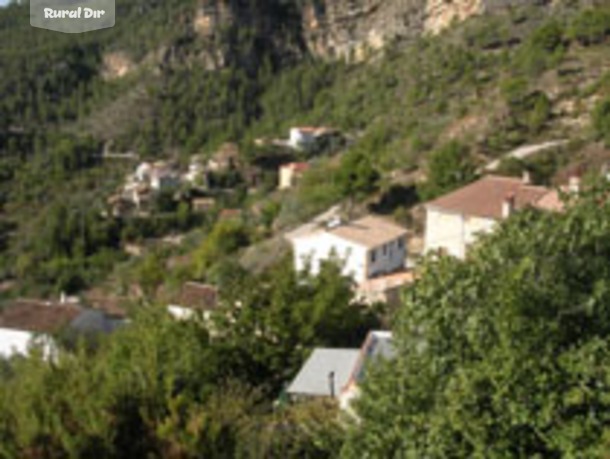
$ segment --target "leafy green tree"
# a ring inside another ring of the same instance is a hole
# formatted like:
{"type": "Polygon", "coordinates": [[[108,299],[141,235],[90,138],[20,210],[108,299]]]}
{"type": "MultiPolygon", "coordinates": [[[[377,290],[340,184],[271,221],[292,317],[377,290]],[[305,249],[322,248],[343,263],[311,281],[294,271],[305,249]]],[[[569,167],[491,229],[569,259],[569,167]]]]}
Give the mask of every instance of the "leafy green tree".
{"type": "Polygon", "coordinates": [[[474,247],[465,261],[445,257],[428,261],[422,266],[420,279],[406,291],[395,329],[397,360],[378,367],[365,382],[362,396],[356,406],[360,422],[353,427],[345,457],[602,457],[608,452],[610,420],[608,412],[610,366],[610,202],[610,186],[606,181],[592,185],[577,202],[572,197],[564,213],[543,213],[532,210],[519,213],[474,247]]]}
{"type": "Polygon", "coordinates": [[[378,188],[380,176],[373,163],[372,158],[372,151],[352,150],[343,157],[337,176],[337,183],[341,192],[344,197],[362,198],[372,193],[378,188]]]}
{"type": "Polygon", "coordinates": [[[426,182],[420,189],[420,193],[426,200],[443,194],[471,181],[475,178],[475,165],[466,146],[456,141],[452,141],[443,145],[437,150],[432,153],[429,158],[427,168],[427,178],[426,182]]]}
{"type": "Polygon", "coordinates": [[[292,260],[286,258],[274,268],[260,275],[241,277],[226,285],[223,291],[223,309],[215,316],[223,348],[229,350],[236,367],[244,372],[243,378],[255,385],[263,383],[278,391],[283,382],[293,377],[313,346],[359,346],[367,332],[378,323],[373,309],[355,302],[351,280],[344,277],[336,263],[327,263],[319,275],[314,278],[300,276],[292,269],[292,260]]]}
{"type": "Polygon", "coordinates": [[[221,261],[225,257],[246,246],[249,240],[249,233],[246,227],[240,219],[219,220],[214,227],[194,254],[194,263],[195,275],[200,278],[205,277],[207,270],[215,263],[221,261]]]}

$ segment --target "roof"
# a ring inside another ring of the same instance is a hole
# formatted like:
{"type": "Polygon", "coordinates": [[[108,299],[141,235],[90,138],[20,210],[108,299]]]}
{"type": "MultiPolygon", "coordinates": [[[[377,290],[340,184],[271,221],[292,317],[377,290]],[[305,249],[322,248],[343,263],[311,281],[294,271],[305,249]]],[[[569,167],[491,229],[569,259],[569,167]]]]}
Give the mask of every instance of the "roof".
{"type": "Polygon", "coordinates": [[[16,300],[0,313],[0,328],[5,328],[9,329],[33,332],[52,332],[70,325],[74,319],[78,317],[82,310],[80,307],[70,304],[63,304],[33,300],[16,300]]]}
{"type": "Polygon", "coordinates": [[[193,309],[206,310],[214,309],[217,305],[218,301],[218,290],[215,286],[193,282],[186,282],[181,288],[177,297],[173,299],[172,303],[184,307],[193,309]]]}
{"type": "Polygon", "coordinates": [[[359,358],[351,375],[350,380],[356,382],[360,382],[363,378],[368,365],[375,362],[380,359],[389,360],[394,359],[396,352],[393,343],[393,334],[389,331],[371,331],[367,337],[359,353],[359,358]]]}
{"type": "Polygon", "coordinates": [[[291,163],[285,164],[280,167],[283,169],[291,169],[296,172],[303,172],[309,169],[310,165],[309,163],[305,162],[293,162],[291,163]]]}
{"type": "Polygon", "coordinates": [[[408,233],[406,229],[383,218],[371,215],[346,224],[342,224],[327,231],[341,238],[346,239],[369,248],[377,247],[405,236],[408,233]]]}
{"type": "Polygon", "coordinates": [[[402,271],[369,279],[361,283],[358,288],[359,291],[383,292],[401,287],[413,283],[415,279],[414,271],[402,271]]]}
{"type": "Polygon", "coordinates": [[[286,391],[293,395],[324,396],[331,396],[330,381],[330,375],[334,372],[334,394],[338,395],[347,384],[358,360],[360,353],[359,349],[335,349],[317,348],[312,353],[286,391]]]}
{"type": "Polygon", "coordinates": [[[535,206],[540,199],[551,191],[544,187],[525,184],[521,179],[493,176],[486,176],[480,180],[439,198],[427,204],[428,208],[436,208],[466,215],[493,219],[498,220],[502,219],[502,210],[503,204],[507,197],[514,196],[515,211],[530,206],[535,206]]]}
{"type": "Polygon", "coordinates": [[[70,324],[71,328],[83,333],[111,333],[121,326],[126,322],[122,319],[109,317],[103,311],[90,309],[82,311],[70,324]]]}

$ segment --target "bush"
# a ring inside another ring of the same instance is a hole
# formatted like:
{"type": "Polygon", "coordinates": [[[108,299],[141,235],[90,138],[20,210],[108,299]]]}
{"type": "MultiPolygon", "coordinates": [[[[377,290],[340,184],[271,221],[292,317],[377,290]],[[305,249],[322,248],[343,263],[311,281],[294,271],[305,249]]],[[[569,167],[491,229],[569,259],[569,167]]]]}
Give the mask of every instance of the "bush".
{"type": "Polygon", "coordinates": [[[592,119],[593,127],[597,138],[605,142],[606,146],[610,147],[610,97],[598,102],[593,112],[592,119]]]}
{"type": "Polygon", "coordinates": [[[452,141],[442,146],[430,155],[427,167],[427,181],[419,191],[421,196],[425,199],[430,199],[448,192],[474,179],[475,175],[475,165],[468,148],[464,145],[456,141],[452,141]]]}
{"type": "Polygon", "coordinates": [[[602,43],[607,38],[610,33],[610,11],[606,10],[597,9],[595,10],[588,10],[581,13],[573,20],[569,30],[569,37],[579,42],[585,46],[602,43]]]}

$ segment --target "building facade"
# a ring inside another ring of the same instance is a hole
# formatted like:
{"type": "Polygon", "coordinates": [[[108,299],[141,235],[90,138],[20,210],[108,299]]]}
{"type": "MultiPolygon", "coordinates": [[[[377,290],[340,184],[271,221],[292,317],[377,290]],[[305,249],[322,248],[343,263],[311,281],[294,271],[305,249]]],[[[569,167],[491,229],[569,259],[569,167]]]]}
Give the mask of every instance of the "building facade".
{"type": "Polygon", "coordinates": [[[406,260],[406,229],[379,217],[369,216],[350,223],[343,224],[338,222],[329,225],[325,228],[296,236],[291,239],[295,260],[295,269],[300,272],[309,270],[312,275],[318,275],[325,262],[332,261],[339,263],[344,274],[353,278],[355,282],[359,284],[374,277],[394,272],[404,268],[406,260]]]}

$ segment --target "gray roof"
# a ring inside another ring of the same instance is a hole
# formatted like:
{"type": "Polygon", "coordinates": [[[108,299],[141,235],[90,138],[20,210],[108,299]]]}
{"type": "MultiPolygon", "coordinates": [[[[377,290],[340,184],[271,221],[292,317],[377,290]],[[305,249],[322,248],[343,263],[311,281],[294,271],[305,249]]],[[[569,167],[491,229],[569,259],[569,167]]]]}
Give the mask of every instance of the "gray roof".
{"type": "Polygon", "coordinates": [[[329,375],[334,372],[334,392],[337,396],[348,382],[359,359],[360,349],[329,349],[319,348],[315,349],[298,374],[288,388],[287,392],[292,395],[323,396],[331,396],[329,375]]]}
{"type": "Polygon", "coordinates": [[[360,382],[364,378],[364,374],[368,366],[376,363],[379,359],[386,360],[391,360],[395,357],[396,353],[393,343],[393,336],[391,332],[381,331],[372,331],[369,334],[362,348],[362,357],[359,361],[354,375],[356,380],[360,382]]]}
{"type": "Polygon", "coordinates": [[[74,319],[70,325],[74,329],[80,332],[87,333],[111,333],[124,324],[123,319],[117,319],[109,317],[102,311],[87,309],[82,312],[79,316],[74,319]]]}

